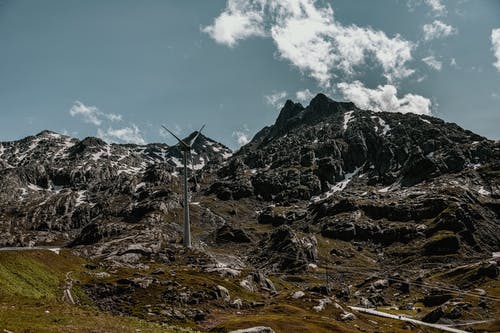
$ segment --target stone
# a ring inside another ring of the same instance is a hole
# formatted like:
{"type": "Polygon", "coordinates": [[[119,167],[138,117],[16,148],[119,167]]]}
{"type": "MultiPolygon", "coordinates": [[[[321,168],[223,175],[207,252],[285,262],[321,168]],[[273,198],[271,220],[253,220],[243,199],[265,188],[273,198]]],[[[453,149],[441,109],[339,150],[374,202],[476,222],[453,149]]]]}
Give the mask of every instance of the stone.
{"type": "Polygon", "coordinates": [[[252,241],[248,234],[242,229],[233,227],[227,223],[219,228],[215,232],[215,240],[218,244],[231,243],[248,243],[252,242],[252,241]]]}
{"type": "Polygon", "coordinates": [[[424,246],[424,253],[427,255],[443,255],[457,253],[460,247],[460,243],[457,237],[453,232],[445,231],[440,231],[429,239],[424,246]]]}
{"type": "Polygon", "coordinates": [[[299,299],[305,296],[305,293],[302,291],[297,291],[293,293],[292,293],[291,297],[294,299],[299,299]]]}
{"type": "Polygon", "coordinates": [[[230,295],[228,289],[220,285],[217,285],[216,288],[217,296],[225,302],[229,302],[230,300],[230,295]]]}

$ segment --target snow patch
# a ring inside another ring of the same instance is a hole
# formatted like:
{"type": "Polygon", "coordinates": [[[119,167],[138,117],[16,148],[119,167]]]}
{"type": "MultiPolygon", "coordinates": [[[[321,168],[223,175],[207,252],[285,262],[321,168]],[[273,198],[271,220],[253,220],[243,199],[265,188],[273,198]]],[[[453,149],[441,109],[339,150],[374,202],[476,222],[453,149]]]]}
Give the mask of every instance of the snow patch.
{"type": "Polygon", "coordinates": [[[99,160],[104,153],[104,152],[105,151],[101,150],[97,152],[92,154],[90,158],[95,162],[99,160]]]}
{"type": "Polygon", "coordinates": [[[37,191],[43,191],[43,188],[40,187],[34,184],[29,183],[27,187],[32,190],[37,191]]]}
{"type": "Polygon", "coordinates": [[[228,151],[224,152],[222,155],[223,159],[227,159],[231,157],[233,154],[232,152],[228,151]]]}
{"type": "Polygon", "coordinates": [[[147,184],[144,182],[142,182],[138,184],[135,186],[135,191],[136,191],[141,188],[145,186],[147,184]]]}
{"type": "Polygon", "coordinates": [[[354,117],[353,115],[354,111],[349,111],[344,114],[343,129],[346,131],[349,123],[354,117]]]}
{"type": "Polygon", "coordinates": [[[176,167],[183,167],[183,165],[178,158],[175,157],[171,157],[171,161],[175,164],[176,167]]]}
{"type": "Polygon", "coordinates": [[[491,195],[491,192],[490,192],[486,190],[485,190],[483,186],[481,186],[478,191],[478,193],[484,196],[488,196],[491,195]]]}
{"type": "Polygon", "coordinates": [[[328,198],[334,194],[335,193],[344,190],[348,184],[352,179],[362,168],[363,167],[358,167],[351,173],[347,173],[345,176],[344,180],[341,181],[333,185],[334,186],[330,185],[330,190],[321,195],[312,197],[311,201],[315,202],[324,199],[328,198]]]}
{"type": "Polygon", "coordinates": [[[389,191],[392,185],[389,186],[384,188],[383,188],[379,190],[378,191],[378,192],[383,193],[385,193],[389,191]]]}
{"type": "Polygon", "coordinates": [[[84,200],[86,196],[85,194],[87,192],[84,190],[80,190],[82,191],[77,191],[77,197],[75,201],[75,207],[77,207],[86,202],[84,200]]]}
{"type": "Polygon", "coordinates": [[[382,118],[378,117],[379,123],[382,128],[382,135],[387,135],[387,134],[391,129],[390,127],[382,118]]]}

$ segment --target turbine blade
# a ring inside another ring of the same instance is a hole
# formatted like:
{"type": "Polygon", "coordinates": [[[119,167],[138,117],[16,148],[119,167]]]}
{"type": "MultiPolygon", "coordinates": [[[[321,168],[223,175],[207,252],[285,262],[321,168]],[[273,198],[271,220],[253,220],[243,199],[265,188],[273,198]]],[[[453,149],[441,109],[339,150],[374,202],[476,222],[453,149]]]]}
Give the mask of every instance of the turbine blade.
{"type": "Polygon", "coordinates": [[[162,127],[169,133],[177,139],[180,143],[186,147],[190,147],[183,141],[167,128],[163,125],[160,126],[162,127]]]}
{"type": "Polygon", "coordinates": [[[201,133],[202,129],[203,130],[205,126],[204,124],[197,133],[191,141],[190,139],[189,146],[191,146],[193,144],[201,133]]]}

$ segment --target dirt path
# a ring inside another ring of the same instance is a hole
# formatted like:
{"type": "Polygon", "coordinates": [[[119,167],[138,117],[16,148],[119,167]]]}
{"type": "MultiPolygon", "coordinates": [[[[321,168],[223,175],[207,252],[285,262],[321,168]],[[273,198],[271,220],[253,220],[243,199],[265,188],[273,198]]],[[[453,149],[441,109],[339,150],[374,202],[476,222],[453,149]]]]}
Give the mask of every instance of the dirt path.
{"type": "Polygon", "coordinates": [[[460,333],[470,333],[470,332],[450,327],[444,325],[427,323],[401,315],[395,315],[375,310],[376,309],[370,309],[358,307],[350,306],[351,309],[359,312],[378,316],[383,317],[399,320],[416,324],[430,327],[438,329],[449,332],[460,333]]]}

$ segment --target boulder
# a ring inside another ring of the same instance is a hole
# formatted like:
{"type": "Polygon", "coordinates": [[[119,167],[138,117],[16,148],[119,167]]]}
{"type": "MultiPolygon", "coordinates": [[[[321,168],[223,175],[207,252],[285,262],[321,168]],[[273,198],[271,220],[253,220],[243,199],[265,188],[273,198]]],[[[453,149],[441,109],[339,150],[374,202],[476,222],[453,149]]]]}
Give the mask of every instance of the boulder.
{"type": "Polygon", "coordinates": [[[356,229],[355,225],[351,222],[343,221],[332,221],[322,226],[321,235],[325,237],[347,241],[353,240],[356,236],[356,229]]]}
{"type": "Polygon", "coordinates": [[[443,255],[457,253],[460,248],[460,242],[456,235],[452,232],[446,231],[440,231],[434,235],[425,243],[424,248],[424,253],[427,255],[443,255]]]}
{"type": "Polygon", "coordinates": [[[317,239],[313,236],[299,237],[289,226],[284,225],[277,228],[267,237],[262,240],[257,248],[253,253],[253,261],[260,267],[275,271],[300,272],[306,272],[310,263],[316,263],[318,255],[317,244],[317,239]]]}
{"type": "Polygon", "coordinates": [[[218,228],[215,232],[215,239],[216,243],[220,244],[229,243],[248,243],[252,241],[248,234],[242,229],[234,227],[228,224],[224,224],[222,227],[218,228]]]}

